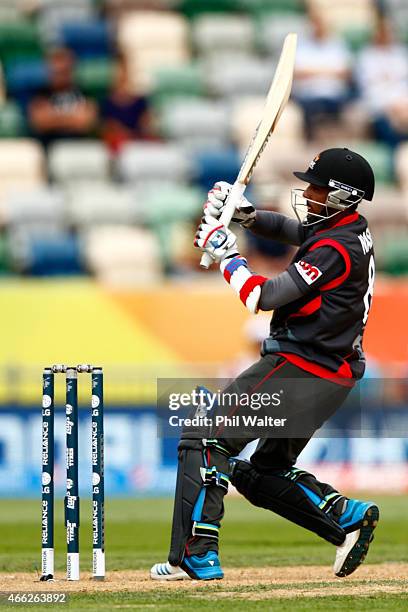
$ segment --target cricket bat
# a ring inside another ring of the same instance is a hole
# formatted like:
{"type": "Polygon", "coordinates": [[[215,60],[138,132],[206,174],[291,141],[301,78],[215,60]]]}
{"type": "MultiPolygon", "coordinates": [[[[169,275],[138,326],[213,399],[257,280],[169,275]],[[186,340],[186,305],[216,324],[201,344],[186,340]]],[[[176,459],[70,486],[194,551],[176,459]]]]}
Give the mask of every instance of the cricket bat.
{"type": "MultiPolygon", "coordinates": [[[[232,187],[223,212],[220,218],[220,223],[227,227],[230,223],[236,207],[240,200],[251,178],[254,169],[268,141],[276,126],[290,96],[293,78],[297,40],[297,34],[289,33],[286,37],[272,83],[267,96],[263,114],[248,149],[236,180],[232,187]]],[[[208,270],[213,260],[209,253],[203,253],[200,265],[208,270]]]]}

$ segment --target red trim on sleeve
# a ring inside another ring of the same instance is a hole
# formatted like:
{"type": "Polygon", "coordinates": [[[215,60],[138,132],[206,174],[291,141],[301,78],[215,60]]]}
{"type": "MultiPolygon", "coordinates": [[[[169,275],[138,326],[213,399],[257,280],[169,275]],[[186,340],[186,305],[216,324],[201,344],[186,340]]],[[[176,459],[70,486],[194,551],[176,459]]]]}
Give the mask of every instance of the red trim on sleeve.
{"type": "Polygon", "coordinates": [[[295,317],[308,316],[314,313],[320,309],[322,301],[321,294],[304,305],[296,312],[288,316],[288,318],[295,317]]]}
{"type": "Polygon", "coordinates": [[[351,269],[351,261],[350,256],[346,248],[338,242],[330,238],[322,239],[312,245],[308,252],[311,252],[318,248],[322,247],[327,246],[331,247],[338,251],[343,258],[345,265],[345,271],[343,274],[322,286],[320,287],[320,291],[323,291],[335,288],[341,285],[348,277],[350,273],[351,269]]]}
{"type": "Polygon", "coordinates": [[[266,282],[267,278],[259,275],[252,275],[244,284],[240,290],[239,296],[244,305],[246,305],[246,301],[249,295],[253,289],[257,286],[262,286],[266,282]]]}
{"type": "Polygon", "coordinates": [[[221,223],[220,225],[214,228],[210,231],[205,239],[203,244],[203,248],[205,247],[208,240],[211,235],[216,231],[223,227],[223,226],[221,223]]]}
{"type": "Polygon", "coordinates": [[[355,382],[349,365],[346,361],[336,372],[334,372],[325,367],[310,361],[298,355],[290,353],[280,353],[282,352],[276,353],[286,358],[289,362],[303,370],[308,372],[320,378],[326,379],[342,386],[353,387],[355,382]]]}

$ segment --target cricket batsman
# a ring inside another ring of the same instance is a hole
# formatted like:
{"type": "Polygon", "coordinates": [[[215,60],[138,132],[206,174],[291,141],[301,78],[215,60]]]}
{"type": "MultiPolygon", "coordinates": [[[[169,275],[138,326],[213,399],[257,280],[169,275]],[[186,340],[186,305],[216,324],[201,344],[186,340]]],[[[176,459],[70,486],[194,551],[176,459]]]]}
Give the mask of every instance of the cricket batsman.
{"type": "MultiPolygon", "coordinates": [[[[223,277],[251,313],[273,310],[269,337],[263,341],[260,359],[235,379],[230,387],[241,392],[268,389],[272,384],[285,390],[285,414],[295,427],[291,435],[276,435],[271,431],[262,436],[249,462],[235,459],[251,437],[241,432],[227,436],[221,427],[210,430],[184,426],[178,448],[178,467],[170,550],[167,562],[154,564],[150,578],[157,580],[197,579],[202,580],[221,579],[223,574],[218,555],[219,531],[224,512],[223,499],[230,482],[253,504],[271,511],[313,532],[335,546],[336,552],[333,570],[337,577],[349,576],[363,562],[379,518],[377,504],[349,498],[296,465],[298,456],[315,432],[343,403],[358,379],[364,375],[365,364],[362,342],[373,294],[375,266],[372,238],[365,219],[358,211],[360,201],[373,199],[375,182],[372,168],[361,155],[346,148],[330,148],[316,155],[305,172],[294,172],[295,176],[307,184],[306,189],[292,189],[292,205],[298,220],[273,212],[256,210],[243,195],[232,220],[257,235],[299,247],[289,267],[275,278],[268,279],[253,272],[237,248],[236,235],[218,221],[232,185],[219,181],[209,193],[195,239],[195,246],[208,254],[218,263],[223,277]]],[[[271,416],[277,408],[270,406],[271,416]]],[[[238,404],[235,415],[242,410],[238,404]]]]}

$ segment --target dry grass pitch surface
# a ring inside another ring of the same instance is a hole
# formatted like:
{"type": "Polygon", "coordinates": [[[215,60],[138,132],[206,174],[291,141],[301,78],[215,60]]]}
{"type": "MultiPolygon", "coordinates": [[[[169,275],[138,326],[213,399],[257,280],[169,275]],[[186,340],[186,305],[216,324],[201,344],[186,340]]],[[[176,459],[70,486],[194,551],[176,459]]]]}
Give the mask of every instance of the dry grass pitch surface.
{"type": "Polygon", "coordinates": [[[221,597],[235,597],[253,600],[260,600],[272,597],[281,597],[290,598],[302,596],[325,597],[332,595],[366,595],[376,593],[408,593],[408,563],[392,564],[364,565],[351,576],[344,579],[334,577],[330,569],[322,566],[307,566],[276,568],[249,567],[226,569],[224,580],[208,582],[194,581],[180,581],[165,583],[150,580],[147,571],[111,571],[104,582],[96,582],[85,576],[78,582],[68,582],[63,576],[47,583],[39,582],[38,577],[22,572],[0,574],[0,591],[39,591],[83,593],[117,592],[117,591],[140,592],[162,591],[169,593],[182,590],[190,594],[196,594],[211,600],[221,597]],[[216,588],[211,594],[207,592],[210,586],[216,588]],[[235,592],[236,587],[243,588],[242,592],[235,592]],[[259,592],[254,592],[254,588],[260,588],[259,592]]]}
{"type": "MultiPolygon", "coordinates": [[[[152,564],[167,559],[172,500],[108,500],[106,507],[106,534],[107,578],[103,583],[90,580],[91,556],[90,504],[84,499],[81,508],[81,581],[68,583],[65,579],[65,537],[61,501],[56,506],[56,546],[57,580],[47,583],[39,582],[40,542],[40,500],[3,500],[0,505],[0,592],[16,592],[69,593],[69,610],[137,610],[200,611],[282,610],[291,612],[339,610],[346,611],[408,610],[408,521],[406,496],[389,497],[364,495],[365,499],[374,498],[381,508],[381,519],[365,564],[350,577],[341,579],[334,576],[331,569],[335,548],[311,534],[266,511],[252,507],[245,500],[238,498],[227,499],[225,520],[221,532],[221,559],[225,574],[224,580],[207,582],[189,581],[162,583],[149,580],[149,570],[152,564]]],[[[54,609],[55,604],[30,606],[38,611],[54,609]]],[[[16,610],[16,605],[2,605],[1,610],[16,610]]],[[[20,604],[18,609],[30,609],[20,604]]]]}

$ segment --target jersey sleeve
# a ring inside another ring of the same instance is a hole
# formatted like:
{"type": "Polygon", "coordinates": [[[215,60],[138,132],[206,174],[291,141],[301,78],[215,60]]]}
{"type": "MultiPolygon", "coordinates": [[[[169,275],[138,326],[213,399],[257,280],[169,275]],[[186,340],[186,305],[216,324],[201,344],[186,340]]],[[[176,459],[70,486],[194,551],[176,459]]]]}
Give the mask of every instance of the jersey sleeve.
{"type": "Polygon", "coordinates": [[[255,221],[249,228],[252,233],[259,236],[276,240],[280,242],[299,246],[304,240],[304,227],[296,220],[279,213],[271,211],[267,211],[257,210],[255,221]]]}
{"type": "Polygon", "coordinates": [[[290,265],[287,271],[298,287],[302,294],[306,294],[311,291],[317,289],[325,289],[333,288],[343,282],[348,274],[350,263],[350,259],[346,251],[342,248],[338,249],[331,246],[322,246],[317,248],[313,248],[306,253],[302,259],[290,265]]]}

